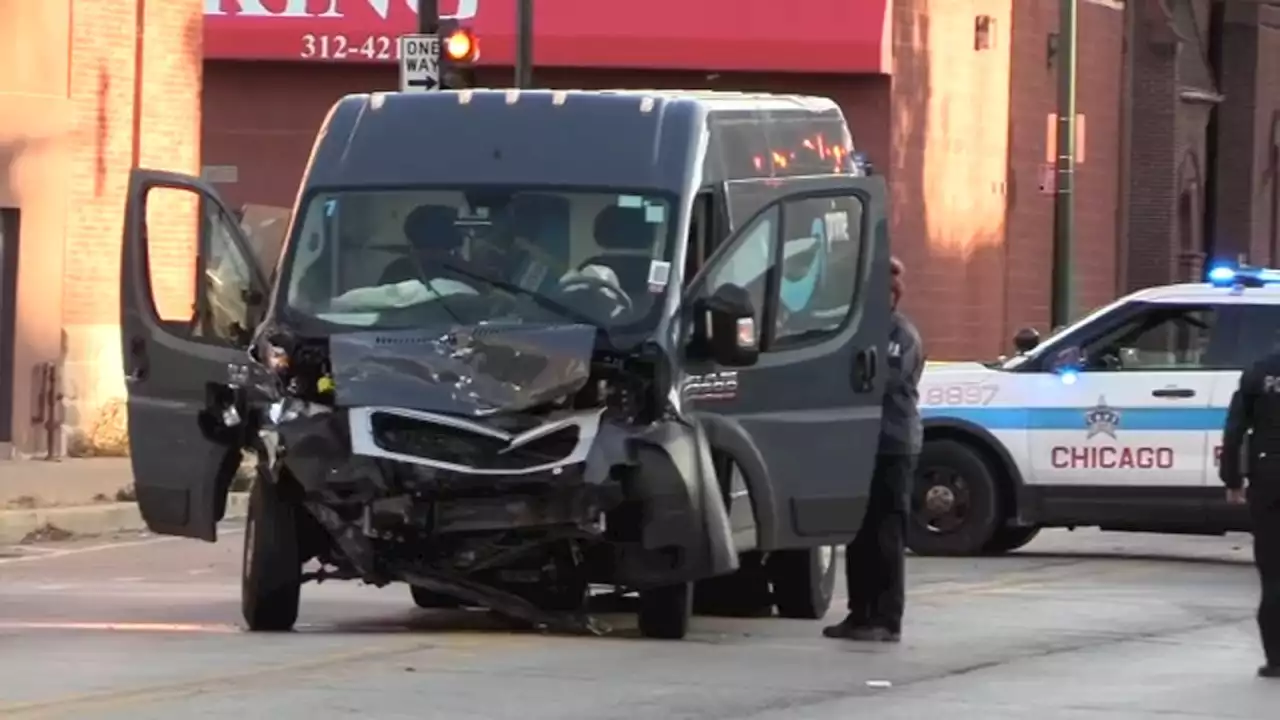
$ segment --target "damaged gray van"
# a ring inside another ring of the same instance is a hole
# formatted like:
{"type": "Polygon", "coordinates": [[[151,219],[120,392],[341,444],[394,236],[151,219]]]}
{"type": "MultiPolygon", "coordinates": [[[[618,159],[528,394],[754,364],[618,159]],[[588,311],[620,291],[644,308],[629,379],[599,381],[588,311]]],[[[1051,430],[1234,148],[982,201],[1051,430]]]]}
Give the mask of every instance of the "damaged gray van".
{"type": "Polygon", "coordinates": [[[277,264],[265,268],[215,189],[197,177],[141,168],[132,172],[123,245],[121,317],[133,468],[140,511],[153,532],[215,541],[233,477],[247,456],[255,466],[244,541],[242,609],[249,630],[282,631],[296,625],[303,582],[330,578],[408,584],[420,607],[484,607],[541,628],[603,631],[587,613],[589,595],[603,586],[637,597],[639,629],[648,638],[684,638],[694,612],[821,618],[830,606],[836,571],[832,547],[853,539],[864,516],[876,448],[890,307],[885,185],[852,162],[850,133],[837,105],[821,98],[707,92],[462,90],[431,93],[350,95],[335,103],[317,136],[277,264]],[[174,318],[158,310],[169,290],[151,270],[172,251],[160,238],[176,228],[199,238],[194,313],[174,318]]]}

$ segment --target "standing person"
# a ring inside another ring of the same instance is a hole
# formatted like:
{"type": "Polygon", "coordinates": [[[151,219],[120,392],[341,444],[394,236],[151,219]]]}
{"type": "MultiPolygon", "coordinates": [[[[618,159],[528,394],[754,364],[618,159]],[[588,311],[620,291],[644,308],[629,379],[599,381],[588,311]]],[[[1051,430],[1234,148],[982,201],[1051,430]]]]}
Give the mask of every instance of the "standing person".
{"type": "Polygon", "coordinates": [[[841,623],[824,628],[825,637],[896,643],[900,638],[905,601],[905,536],[911,486],[918,457],[921,450],[923,430],[918,404],[918,385],[924,365],[923,345],[917,328],[897,309],[905,288],[905,268],[897,258],[891,258],[891,299],[893,310],[887,356],[888,376],[883,399],[881,428],[869,502],[863,523],[856,538],[846,549],[845,570],[849,601],[849,614],[841,623]]]}
{"type": "Polygon", "coordinates": [[[1227,502],[1234,504],[1247,504],[1250,511],[1255,561],[1261,579],[1261,597],[1257,617],[1266,663],[1258,669],[1258,676],[1268,678],[1280,678],[1280,350],[1274,350],[1242,373],[1238,388],[1232,397],[1223,433],[1223,443],[1220,464],[1220,479],[1226,487],[1227,502]],[[1249,480],[1246,496],[1245,477],[1249,480]]]}

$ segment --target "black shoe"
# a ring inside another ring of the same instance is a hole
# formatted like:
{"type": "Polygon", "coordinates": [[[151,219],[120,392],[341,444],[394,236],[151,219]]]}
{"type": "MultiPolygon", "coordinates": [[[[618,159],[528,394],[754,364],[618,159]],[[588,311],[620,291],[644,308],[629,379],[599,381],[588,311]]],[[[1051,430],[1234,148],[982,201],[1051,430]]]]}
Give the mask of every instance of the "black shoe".
{"type": "Polygon", "coordinates": [[[872,626],[857,629],[850,634],[849,639],[858,641],[875,642],[895,643],[900,642],[900,633],[883,627],[872,626]]]}
{"type": "Polygon", "coordinates": [[[824,628],[823,635],[828,638],[852,640],[866,642],[880,642],[895,643],[900,641],[900,633],[882,627],[857,624],[847,619],[843,622],[824,628]]]}
{"type": "Polygon", "coordinates": [[[823,636],[828,638],[839,639],[852,639],[853,635],[865,629],[867,627],[855,619],[852,614],[836,625],[827,626],[823,630],[823,636]]]}
{"type": "Polygon", "coordinates": [[[1272,664],[1267,664],[1258,668],[1257,675],[1262,678],[1280,678],[1280,665],[1272,664]]]}

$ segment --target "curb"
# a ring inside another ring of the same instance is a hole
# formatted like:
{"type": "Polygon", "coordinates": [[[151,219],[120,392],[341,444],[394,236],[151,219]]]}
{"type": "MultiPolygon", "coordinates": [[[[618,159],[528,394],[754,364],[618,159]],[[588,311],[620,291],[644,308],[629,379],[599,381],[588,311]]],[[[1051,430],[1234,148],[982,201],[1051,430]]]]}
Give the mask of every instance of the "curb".
{"type": "MultiPolygon", "coordinates": [[[[121,502],[87,506],[57,507],[28,510],[10,510],[0,511],[0,545],[20,543],[31,534],[50,525],[70,533],[74,536],[89,536],[147,529],[135,502],[121,502]]],[[[225,520],[245,517],[248,503],[248,493],[230,493],[225,520]]]]}

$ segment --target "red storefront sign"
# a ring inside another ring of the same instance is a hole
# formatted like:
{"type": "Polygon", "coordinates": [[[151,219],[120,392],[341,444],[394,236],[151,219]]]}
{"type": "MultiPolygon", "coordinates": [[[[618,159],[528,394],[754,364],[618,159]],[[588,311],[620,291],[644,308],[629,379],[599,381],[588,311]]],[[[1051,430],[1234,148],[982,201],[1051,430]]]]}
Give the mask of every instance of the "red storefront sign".
{"type": "MultiPolygon", "coordinates": [[[[544,66],[630,69],[829,73],[884,73],[889,71],[889,0],[648,0],[639,3],[616,0],[535,0],[535,63],[544,66]]],[[[205,58],[212,59],[269,60],[356,63],[389,63],[397,61],[397,35],[416,32],[416,0],[205,0],[205,58]]],[[[513,65],[515,45],[515,0],[440,0],[441,12],[473,28],[480,42],[482,65],[513,65]]]]}

